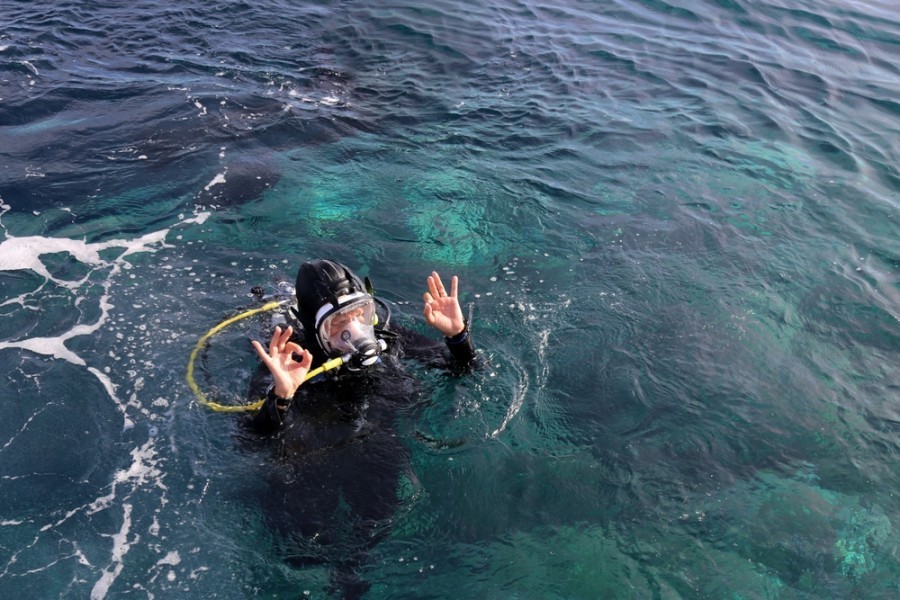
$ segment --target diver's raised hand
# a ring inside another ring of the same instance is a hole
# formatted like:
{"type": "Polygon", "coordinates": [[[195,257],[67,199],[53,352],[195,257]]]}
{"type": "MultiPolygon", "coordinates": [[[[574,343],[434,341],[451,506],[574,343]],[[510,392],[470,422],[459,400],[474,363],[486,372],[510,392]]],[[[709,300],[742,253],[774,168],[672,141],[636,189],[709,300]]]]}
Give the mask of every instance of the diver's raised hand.
{"type": "Polygon", "coordinates": [[[427,279],[428,290],[423,296],[425,303],[423,313],[427,322],[448,337],[456,336],[465,329],[465,322],[458,299],[458,276],[453,276],[451,282],[451,293],[447,294],[438,272],[432,272],[427,279]]]}
{"type": "Polygon", "coordinates": [[[276,395],[280,398],[290,399],[304,381],[312,363],[312,356],[308,350],[304,350],[300,345],[290,341],[293,331],[290,326],[283,331],[277,325],[269,344],[268,353],[259,342],[254,340],[252,344],[260,358],[273,376],[275,385],[274,390],[276,395]],[[301,356],[299,361],[294,358],[295,354],[301,356]]]}

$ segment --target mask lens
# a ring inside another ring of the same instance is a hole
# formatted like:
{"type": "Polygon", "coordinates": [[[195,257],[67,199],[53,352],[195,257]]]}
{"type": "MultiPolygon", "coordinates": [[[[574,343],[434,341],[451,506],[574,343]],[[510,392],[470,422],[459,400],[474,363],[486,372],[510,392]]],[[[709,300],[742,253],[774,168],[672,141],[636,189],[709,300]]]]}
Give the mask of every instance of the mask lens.
{"type": "Polygon", "coordinates": [[[325,317],[320,326],[321,339],[326,350],[332,353],[340,353],[357,352],[366,342],[375,340],[373,321],[375,306],[371,298],[366,298],[343,306],[325,317]]]}

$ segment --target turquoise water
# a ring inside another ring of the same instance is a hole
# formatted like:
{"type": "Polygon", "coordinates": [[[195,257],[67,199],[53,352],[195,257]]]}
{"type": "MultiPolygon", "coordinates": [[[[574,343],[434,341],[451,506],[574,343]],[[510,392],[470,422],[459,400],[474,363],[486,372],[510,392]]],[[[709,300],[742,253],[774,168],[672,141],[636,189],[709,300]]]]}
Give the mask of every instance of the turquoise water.
{"type": "MultiPolygon", "coordinates": [[[[900,18],[890,2],[496,2],[486,6],[446,1],[411,7],[382,3],[188,3],[8,2],[0,13],[0,369],[0,597],[327,598],[333,557],[323,550],[322,565],[293,566],[259,499],[267,454],[242,450],[236,418],[200,407],[184,380],[188,356],[201,334],[254,302],[253,285],[273,295],[307,257],[332,256],[370,277],[401,323],[424,330],[419,303],[429,271],[458,274],[486,368],[459,381],[410,363],[424,393],[396,414],[396,433],[411,457],[389,532],[362,570],[373,598],[898,598],[900,375],[900,135],[900,18]]],[[[199,384],[224,403],[242,401],[255,363],[247,338],[265,336],[265,319],[249,319],[213,339],[200,367],[199,384]]]]}

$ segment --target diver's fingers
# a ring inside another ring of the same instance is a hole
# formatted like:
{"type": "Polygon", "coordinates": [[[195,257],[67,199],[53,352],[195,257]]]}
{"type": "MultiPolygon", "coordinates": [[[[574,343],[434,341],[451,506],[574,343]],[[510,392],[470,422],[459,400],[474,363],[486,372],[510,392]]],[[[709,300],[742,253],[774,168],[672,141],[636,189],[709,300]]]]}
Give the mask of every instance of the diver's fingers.
{"type": "Polygon", "coordinates": [[[282,332],[280,326],[276,326],[270,341],[269,346],[269,356],[274,356],[278,353],[280,344],[280,339],[282,332]]]}
{"type": "Polygon", "coordinates": [[[305,351],[299,344],[293,342],[289,342],[285,344],[284,348],[286,352],[290,352],[292,354],[297,353],[295,354],[303,355],[305,351]]]}
{"type": "Polygon", "coordinates": [[[451,292],[450,296],[457,299],[458,293],[458,277],[454,275],[451,280],[451,292]]]}
{"type": "Polygon", "coordinates": [[[433,309],[430,303],[430,294],[425,293],[426,303],[423,310],[423,314],[426,320],[429,324],[433,324],[434,318],[433,309]]]}
{"type": "Polygon", "coordinates": [[[439,297],[439,292],[434,278],[434,274],[427,276],[427,283],[428,291],[432,297],[439,297]]]}
{"type": "Polygon", "coordinates": [[[289,341],[293,332],[292,327],[288,326],[281,334],[279,341],[279,347],[284,348],[289,341]]]}
{"type": "Polygon", "coordinates": [[[431,274],[435,282],[436,286],[438,292],[437,297],[441,297],[446,296],[446,291],[443,283],[438,273],[435,271],[431,274]]]}
{"type": "Polygon", "coordinates": [[[307,350],[302,350],[302,358],[300,362],[301,367],[307,370],[311,367],[312,363],[312,354],[307,350]]]}
{"type": "Polygon", "coordinates": [[[283,332],[279,326],[276,326],[270,345],[270,355],[273,359],[278,355],[284,353],[287,348],[287,344],[290,343],[290,338],[292,334],[292,329],[289,325],[283,332]]]}
{"type": "Polygon", "coordinates": [[[252,345],[255,350],[263,362],[268,365],[269,364],[270,356],[266,352],[263,346],[257,341],[253,339],[252,345]]]}

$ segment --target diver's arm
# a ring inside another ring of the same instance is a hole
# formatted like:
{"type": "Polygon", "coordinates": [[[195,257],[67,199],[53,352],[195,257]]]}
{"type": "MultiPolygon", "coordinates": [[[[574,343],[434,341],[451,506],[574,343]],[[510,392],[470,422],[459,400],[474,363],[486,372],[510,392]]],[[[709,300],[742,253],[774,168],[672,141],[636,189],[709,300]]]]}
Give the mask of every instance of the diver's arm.
{"type": "Polygon", "coordinates": [[[461,365],[469,365],[476,357],[476,352],[469,330],[468,322],[465,322],[463,330],[458,334],[454,336],[445,336],[445,342],[455,362],[461,365]]]}
{"type": "Polygon", "coordinates": [[[440,277],[436,271],[427,277],[428,291],[422,295],[425,303],[423,311],[426,321],[441,332],[445,337],[445,342],[455,362],[459,365],[467,365],[475,359],[476,353],[469,330],[469,326],[462,313],[458,298],[458,277],[454,275],[451,280],[451,290],[448,295],[440,277]]]}
{"type": "Polygon", "coordinates": [[[288,398],[278,397],[274,385],[269,388],[262,406],[252,417],[249,421],[250,427],[259,433],[267,434],[277,430],[283,425],[285,414],[290,406],[292,399],[288,398]]]}
{"type": "Polygon", "coordinates": [[[252,418],[250,422],[251,427],[259,432],[268,433],[281,427],[292,398],[306,377],[312,362],[312,355],[296,343],[289,340],[294,330],[288,326],[283,332],[280,327],[276,327],[269,344],[268,352],[257,340],[252,342],[254,348],[275,381],[268,390],[263,405],[252,418]],[[300,361],[295,360],[294,354],[302,356],[300,361]]]}

